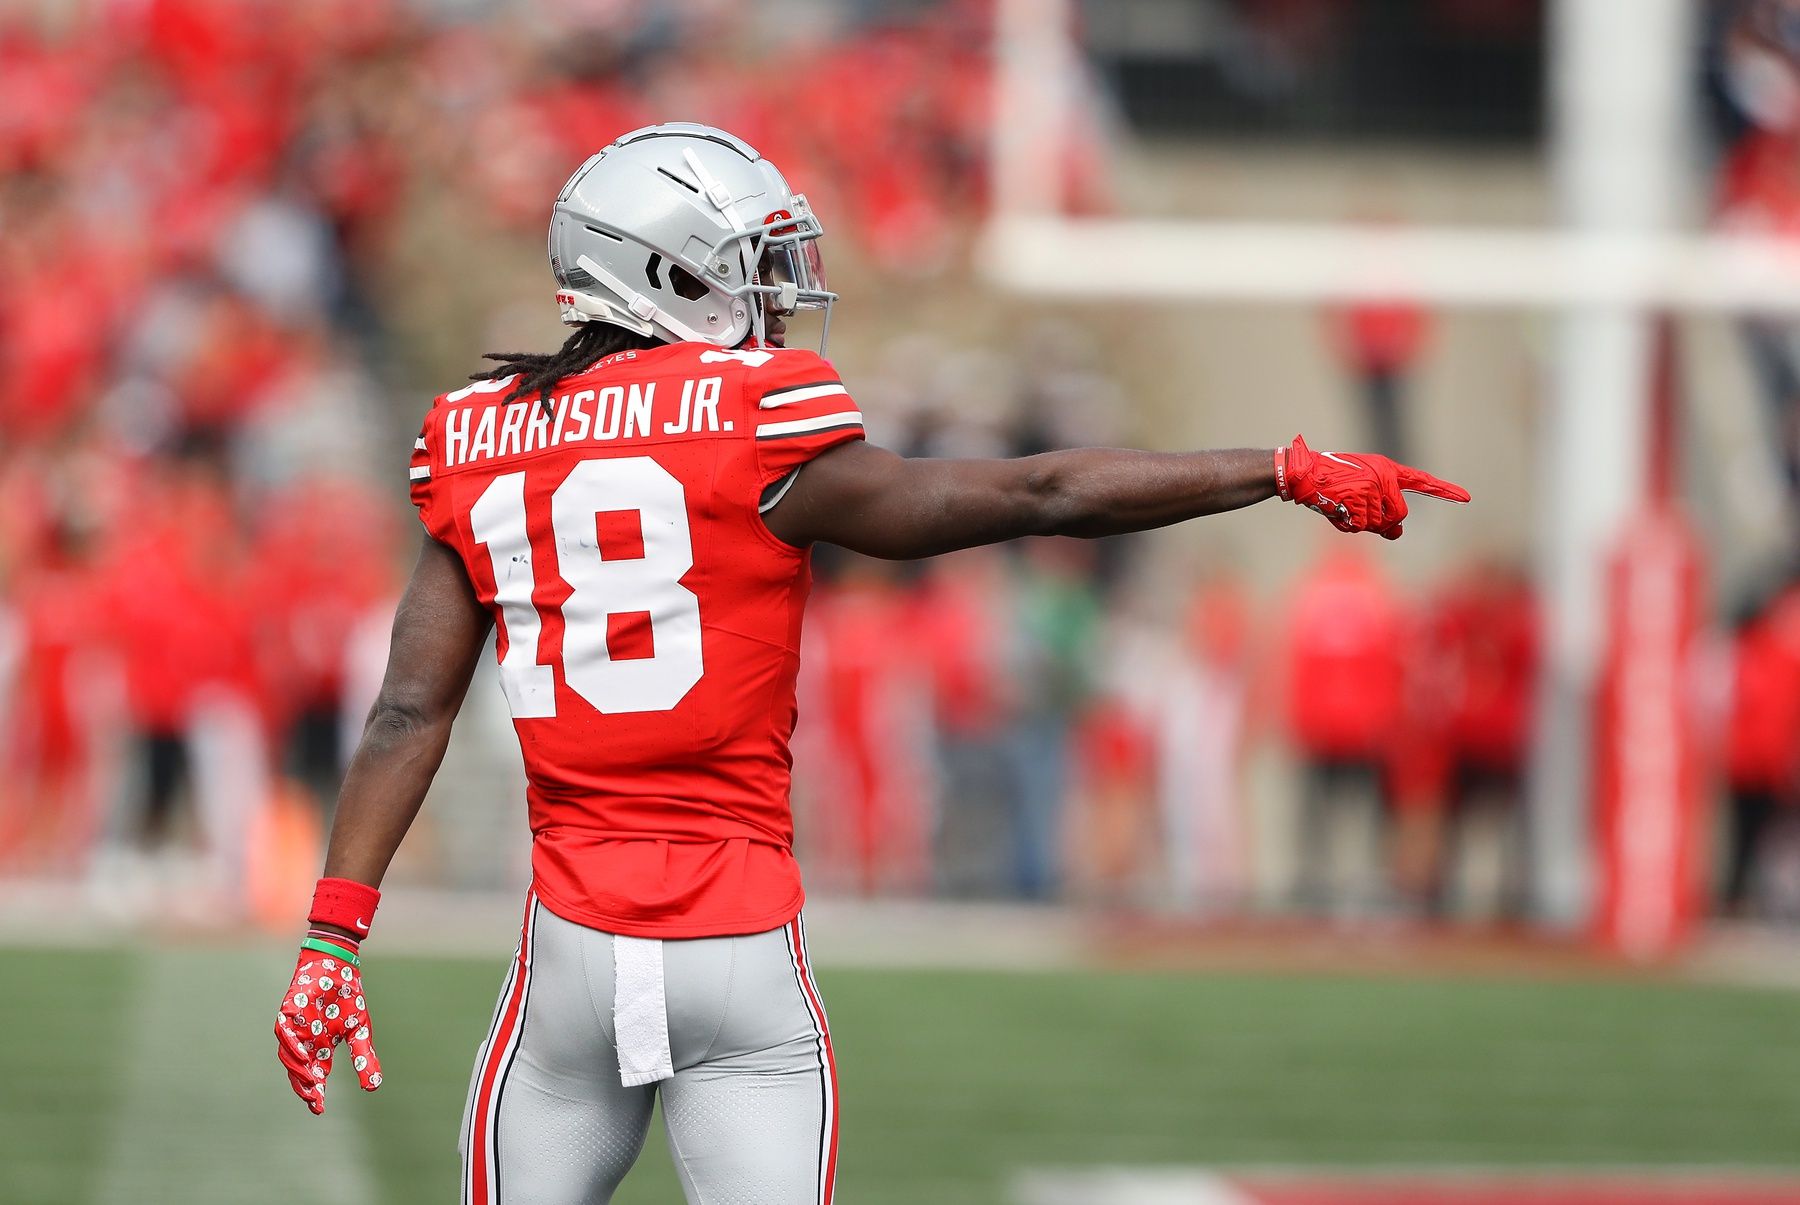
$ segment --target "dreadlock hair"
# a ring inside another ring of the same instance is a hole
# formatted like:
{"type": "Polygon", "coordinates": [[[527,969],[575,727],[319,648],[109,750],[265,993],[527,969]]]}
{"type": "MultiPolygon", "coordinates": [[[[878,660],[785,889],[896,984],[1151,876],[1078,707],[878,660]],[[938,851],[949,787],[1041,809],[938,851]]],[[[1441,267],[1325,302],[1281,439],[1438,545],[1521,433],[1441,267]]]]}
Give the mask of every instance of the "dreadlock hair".
{"type": "Polygon", "coordinates": [[[603,358],[621,351],[647,349],[663,345],[661,340],[610,323],[589,321],[579,324],[556,353],[485,353],[483,359],[498,362],[498,366],[471,375],[470,380],[493,380],[516,375],[518,379],[504,400],[509,402],[536,394],[547,415],[552,411],[551,390],[564,378],[581,373],[603,358]]]}

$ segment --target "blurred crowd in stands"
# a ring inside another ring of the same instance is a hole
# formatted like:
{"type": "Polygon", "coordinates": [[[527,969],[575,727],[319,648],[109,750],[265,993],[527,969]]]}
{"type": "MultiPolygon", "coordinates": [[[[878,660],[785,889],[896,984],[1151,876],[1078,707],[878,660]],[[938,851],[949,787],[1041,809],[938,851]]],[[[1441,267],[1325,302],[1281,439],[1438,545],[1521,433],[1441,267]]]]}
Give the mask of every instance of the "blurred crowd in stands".
{"type": "Polygon", "coordinates": [[[941,4],[896,25],[851,17],[771,29],[734,4],[618,2],[486,7],[347,0],[288,5],[267,0],[83,0],[0,11],[0,566],[0,860],[70,870],[100,848],[163,845],[182,826],[177,800],[193,801],[215,840],[239,841],[244,803],[289,780],[319,799],[333,792],[357,634],[390,608],[403,541],[388,445],[417,419],[385,399],[430,396],[396,319],[462,271],[468,247],[514,235],[536,242],[554,192],[575,166],[618,134],[672,112],[727,123],[806,180],[845,244],[886,270],[930,271],[957,217],[980,206],[986,75],[981,4],[941,4]],[[424,252],[436,271],[393,289],[395,250],[419,234],[418,209],[448,193],[487,224],[424,252]]]}
{"type": "MultiPolygon", "coordinates": [[[[672,112],[727,123],[806,183],[840,246],[890,281],[943,268],[983,198],[986,3],[907,6],[909,18],[772,31],[740,5],[609,1],[504,7],[488,19],[383,0],[91,0],[0,14],[0,877],[62,874],[110,890],[150,866],[237,903],[282,873],[310,883],[321,823],[381,670],[388,621],[411,541],[398,485],[422,390],[416,341],[399,328],[422,288],[390,268],[416,207],[453,193],[487,224],[423,252],[449,278],[472,246],[509,237],[534,246],[553,193],[580,160],[621,132],[672,112]]],[[[1455,914],[1466,833],[1486,824],[1501,855],[1486,909],[1504,916],[1523,907],[1523,805],[1539,641],[1529,581],[1508,563],[1468,564],[1421,593],[1390,578],[1370,550],[1346,543],[1302,573],[1277,615],[1227,566],[1172,584],[1145,574],[1141,543],[1038,540],[902,568],[819,551],[796,744],[796,810],[815,884],[832,891],[1095,902],[1216,914],[1251,906],[1268,846],[1287,848],[1281,905],[1455,914]],[[1252,805],[1258,751],[1274,748],[1293,769],[1293,823],[1275,834],[1252,805]],[[1376,873],[1346,876],[1337,837],[1360,831],[1376,873]],[[1285,685],[1302,673],[1313,685],[1304,708],[1285,685]]],[[[1096,426],[1112,386],[1095,355],[1050,332],[1015,358],[943,352],[939,380],[906,379],[917,357],[897,338],[891,370],[855,387],[882,438],[916,454],[1015,454],[1118,437],[1096,426]]],[[[1800,800],[1800,596],[1788,594],[1747,617],[1715,708],[1736,823],[1724,891],[1731,908],[1755,909],[1755,849],[1800,800]]],[[[1427,317],[1398,302],[1343,314],[1338,342],[1367,402],[1372,442],[1399,450],[1406,424],[1400,386],[1427,344],[1427,317]]]]}

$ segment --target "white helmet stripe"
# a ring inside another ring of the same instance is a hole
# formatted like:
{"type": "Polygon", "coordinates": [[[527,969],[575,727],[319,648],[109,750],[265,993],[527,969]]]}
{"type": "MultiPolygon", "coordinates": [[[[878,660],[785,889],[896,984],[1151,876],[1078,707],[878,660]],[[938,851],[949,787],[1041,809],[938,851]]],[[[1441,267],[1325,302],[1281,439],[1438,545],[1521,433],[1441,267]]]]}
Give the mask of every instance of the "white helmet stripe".
{"type": "Polygon", "coordinates": [[[684,149],[683,156],[699,183],[704,194],[728,220],[737,234],[746,234],[748,230],[736,211],[735,200],[729,189],[707,170],[692,147],[684,149]]]}

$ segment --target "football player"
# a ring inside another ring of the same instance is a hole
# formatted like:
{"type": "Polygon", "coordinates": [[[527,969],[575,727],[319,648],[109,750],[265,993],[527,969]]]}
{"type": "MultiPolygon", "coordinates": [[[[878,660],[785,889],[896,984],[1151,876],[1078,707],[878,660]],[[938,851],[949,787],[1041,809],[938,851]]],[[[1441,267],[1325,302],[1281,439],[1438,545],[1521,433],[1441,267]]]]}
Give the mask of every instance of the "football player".
{"type": "Polygon", "coordinates": [[[605,1203],[637,1157],[660,1092],[670,1146],[689,1200],[796,1205],[833,1199],[838,1127],[833,1045],[808,952],[791,830],[788,751],[810,546],[823,540],[875,558],[914,558],[1029,535],[1097,536],[1145,530],[1278,497],[1317,509],[1342,530],[1400,536],[1410,490],[1466,502],[1462,489],[1379,456],[1314,453],[1299,437],[1282,447],[1180,454],[1086,448],[1010,460],[908,460],[866,442],[857,403],[830,364],[813,351],[785,348],[785,316],[830,307],[815,215],[770,161],[725,131],[684,122],[636,130],[586,161],[555,199],[548,246],[563,318],[575,330],[558,353],[498,355],[499,367],[432,403],[411,457],[411,490],[426,536],[395,620],[385,681],[343,785],[307,935],[275,1031],[294,1092],[322,1113],[327,1069],[347,1056],[363,1089],[380,1085],[359,958],[385,870],[426,795],[490,627],[526,768],[533,871],[520,940],[472,1076],[462,1129],[465,1205],[605,1203]]]}

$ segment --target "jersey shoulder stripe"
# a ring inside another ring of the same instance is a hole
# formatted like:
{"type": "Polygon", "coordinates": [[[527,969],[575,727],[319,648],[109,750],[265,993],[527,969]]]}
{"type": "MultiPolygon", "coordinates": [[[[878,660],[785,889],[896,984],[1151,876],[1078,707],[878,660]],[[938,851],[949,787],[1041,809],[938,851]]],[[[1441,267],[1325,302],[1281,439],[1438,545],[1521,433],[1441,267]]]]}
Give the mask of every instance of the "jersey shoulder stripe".
{"type": "Polygon", "coordinates": [[[829,380],[790,386],[766,392],[758,403],[760,409],[771,409],[833,396],[845,396],[848,392],[840,380],[829,380]]]}
{"type": "Polygon", "coordinates": [[[427,530],[437,537],[439,533],[435,521],[432,484],[432,459],[430,442],[433,417],[442,400],[433,402],[432,409],[427,412],[419,434],[415,440],[411,454],[408,473],[411,500],[427,530]]]}
{"type": "Polygon", "coordinates": [[[756,430],[757,440],[783,439],[846,428],[856,428],[860,430],[863,424],[863,417],[860,411],[853,409],[845,410],[786,421],[759,424],[756,430]]]}

